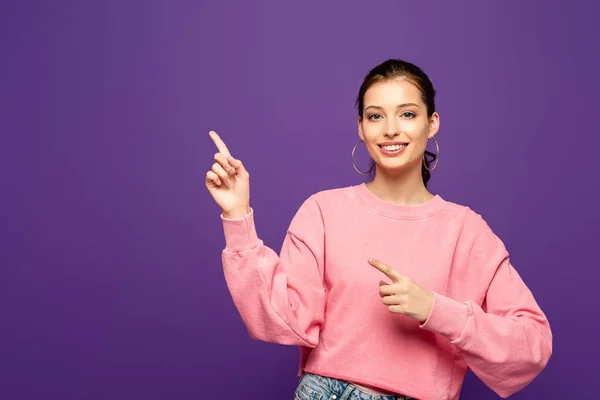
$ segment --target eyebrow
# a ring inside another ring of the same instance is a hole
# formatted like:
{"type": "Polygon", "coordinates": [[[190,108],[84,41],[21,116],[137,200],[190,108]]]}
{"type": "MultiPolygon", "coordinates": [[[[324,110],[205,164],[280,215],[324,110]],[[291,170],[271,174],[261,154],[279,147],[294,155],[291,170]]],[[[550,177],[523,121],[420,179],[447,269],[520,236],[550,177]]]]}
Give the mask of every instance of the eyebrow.
{"type": "MultiPolygon", "coordinates": [[[[399,105],[398,104],[397,108],[402,108],[410,106],[420,107],[417,104],[413,103],[404,103],[399,105]]],[[[379,110],[383,110],[383,107],[380,106],[370,105],[365,108],[365,111],[370,108],[379,109],[379,110]]]]}

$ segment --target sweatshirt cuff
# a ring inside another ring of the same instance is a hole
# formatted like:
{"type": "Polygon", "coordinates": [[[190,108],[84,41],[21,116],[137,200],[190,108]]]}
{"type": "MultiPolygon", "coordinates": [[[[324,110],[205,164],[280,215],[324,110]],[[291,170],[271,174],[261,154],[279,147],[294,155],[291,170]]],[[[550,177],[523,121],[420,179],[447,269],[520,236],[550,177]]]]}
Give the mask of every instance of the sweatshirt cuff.
{"type": "Polygon", "coordinates": [[[220,216],[222,221],[226,243],[225,250],[229,252],[238,252],[250,250],[256,247],[260,242],[255,228],[254,217],[254,213],[252,208],[250,208],[250,212],[241,218],[225,218],[221,212],[220,216]]]}
{"type": "Polygon", "coordinates": [[[422,328],[441,335],[447,338],[451,341],[458,339],[461,335],[464,329],[468,319],[468,305],[437,293],[433,291],[434,295],[433,307],[430,314],[425,322],[419,325],[422,328]]]}

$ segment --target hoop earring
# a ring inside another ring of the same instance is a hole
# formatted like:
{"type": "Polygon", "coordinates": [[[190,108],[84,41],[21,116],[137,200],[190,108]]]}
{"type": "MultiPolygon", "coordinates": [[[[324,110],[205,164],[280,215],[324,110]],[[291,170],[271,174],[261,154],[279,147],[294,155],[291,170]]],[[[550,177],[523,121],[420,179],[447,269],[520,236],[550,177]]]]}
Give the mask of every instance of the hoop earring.
{"type": "Polygon", "coordinates": [[[364,175],[368,174],[372,171],[372,167],[366,172],[360,171],[356,166],[354,157],[355,151],[358,145],[362,142],[365,142],[361,139],[360,141],[356,143],[352,151],[352,163],[354,168],[359,174],[363,174],[364,175]]]}
{"type": "Polygon", "coordinates": [[[425,153],[423,156],[423,160],[424,168],[431,172],[432,171],[436,168],[439,160],[439,145],[437,140],[434,135],[429,139],[433,139],[435,143],[436,147],[436,154],[435,163],[433,167],[432,168],[428,168],[427,165],[425,158],[425,153]]]}

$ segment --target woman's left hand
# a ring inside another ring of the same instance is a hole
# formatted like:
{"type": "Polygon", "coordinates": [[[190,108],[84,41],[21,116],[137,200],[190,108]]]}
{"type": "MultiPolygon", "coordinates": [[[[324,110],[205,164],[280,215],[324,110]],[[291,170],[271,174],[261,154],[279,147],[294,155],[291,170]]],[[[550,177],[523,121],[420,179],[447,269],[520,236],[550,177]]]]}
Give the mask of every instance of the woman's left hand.
{"type": "Polygon", "coordinates": [[[401,274],[391,267],[377,260],[370,258],[368,262],[391,279],[392,283],[390,284],[380,280],[380,295],[384,304],[388,306],[389,311],[396,314],[402,314],[417,320],[421,323],[425,322],[431,312],[433,306],[434,294],[418,284],[411,278],[401,274]]]}

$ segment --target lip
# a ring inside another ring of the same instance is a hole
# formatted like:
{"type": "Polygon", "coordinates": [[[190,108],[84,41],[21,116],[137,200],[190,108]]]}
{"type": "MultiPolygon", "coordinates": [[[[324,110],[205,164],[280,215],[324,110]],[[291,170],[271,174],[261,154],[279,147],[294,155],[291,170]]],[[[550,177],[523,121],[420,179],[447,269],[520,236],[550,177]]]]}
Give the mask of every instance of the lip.
{"type": "Polygon", "coordinates": [[[387,142],[379,143],[378,145],[379,147],[391,145],[398,145],[407,144],[408,146],[408,142],[396,141],[394,142],[387,142]]]}
{"type": "MultiPolygon", "coordinates": [[[[400,155],[405,151],[409,144],[407,143],[406,142],[406,146],[399,149],[400,150],[390,151],[386,150],[381,146],[387,145],[389,144],[382,144],[378,145],[383,155],[388,156],[396,156],[400,155]]],[[[398,142],[394,144],[405,144],[403,143],[398,142]]]]}

